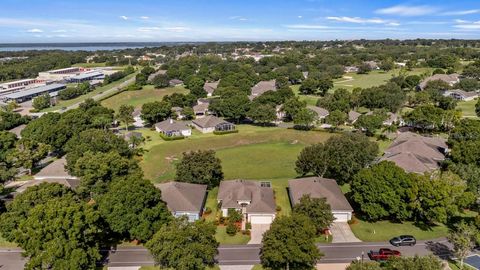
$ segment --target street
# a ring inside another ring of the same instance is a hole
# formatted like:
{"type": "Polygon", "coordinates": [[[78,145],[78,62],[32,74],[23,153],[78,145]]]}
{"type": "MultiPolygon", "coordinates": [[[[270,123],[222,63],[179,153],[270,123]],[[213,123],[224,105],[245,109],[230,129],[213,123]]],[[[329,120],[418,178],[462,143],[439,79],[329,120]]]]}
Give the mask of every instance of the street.
{"type": "MultiPolygon", "coordinates": [[[[321,259],[320,263],[347,263],[357,259],[361,259],[363,251],[364,256],[364,260],[369,260],[367,254],[371,250],[377,250],[384,247],[391,248],[393,247],[388,243],[369,243],[362,242],[358,243],[320,244],[318,246],[320,250],[325,256],[321,259]]],[[[221,265],[252,265],[260,263],[259,254],[261,245],[223,245],[219,247],[218,262],[221,265]]],[[[149,253],[145,248],[140,246],[136,247],[120,247],[116,250],[110,251],[108,265],[117,267],[124,266],[130,266],[153,265],[153,260],[149,253]]],[[[445,238],[426,241],[418,241],[416,245],[412,247],[403,247],[393,248],[398,250],[406,256],[434,254],[442,258],[447,257],[450,253],[450,245],[445,238]]],[[[20,249],[0,249],[0,269],[19,269],[23,268],[23,262],[20,249]]]]}

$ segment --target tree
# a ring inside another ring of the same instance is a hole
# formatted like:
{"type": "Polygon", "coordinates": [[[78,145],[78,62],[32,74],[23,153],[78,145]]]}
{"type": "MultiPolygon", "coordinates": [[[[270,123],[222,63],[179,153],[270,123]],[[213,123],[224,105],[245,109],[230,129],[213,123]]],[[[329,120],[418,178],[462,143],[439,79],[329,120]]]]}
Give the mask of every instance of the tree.
{"type": "Polygon", "coordinates": [[[372,69],[371,69],[370,65],[366,64],[368,63],[365,63],[361,64],[358,68],[358,72],[356,73],[361,74],[365,74],[369,73],[372,69]]]}
{"type": "Polygon", "coordinates": [[[312,111],[306,108],[302,108],[297,112],[293,118],[293,121],[296,126],[298,126],[303,129],[310,129],[313,122],[314,122],[315,118],[315,113],[312,111]]]}
{"type": "Polygon", "coordinates": [[[381,270],[383,269],[379,263],[374,261],[364,261],[366,262],[360,261],[352,261],[352,263],[345,269],[348,270],[381,270]]]}
{"type": "Polygon", "coordinates": [[[408,122],[415,127],[424,131],[428,129],[434,130],[440,128],[442,125],[444,110],[443,110],[432,105],[423,105],[416,108],[410,112],[406,114],[404,118],[406,122],[408,122]]]}
{"type": "Polygon", "coordinates": [[[38,110],[39,111],[43,109],[47,108],[51,106],[51,98],[49,94],[44,94],[33,99],[32,105],[34,109],[38,110]]]}
{"type": "Polygon", "coordinates": [[[318,94],[319,88],[319,84],[318,80],[311,78],[306,78],[302,83],[299,89],[299,90],[302,94],[309,95],[318,94]]]}
{"type": "Polygon", "coordinates": [[[395,68],[395,64],[392,59],[389,59],[382,61],[379,66],[380,68],[381,69],[385,71],[389,71],[395,68]]]}
{"type": "Polygon", "coordinates": [[[296,214],[300,214],[305,216],[309,218],[316,227],[316,231],[319,232],[329,227],[335,219],[333,215],[331,210],[331,206],[327,203],[326,198],[311,198],[310,195],[305,195],[300,198],[300,202],[293,206],[293,212],[296,214]]]}
{"type": "Polygon", "coordinates": [[[326,122],[327,123],[331,125],[335,128],[339,126],[340,125],[345,124],[346,121],[348,117],[346,113],[339,110],[335,110],[335,111],[330,112],[328,116],[327,116],[325,120],[326,122]]]}
{"type": "Polygon", "coordinates": [[[276,119],[276,114],[275,107],[272,106],[267,104],[260,104],[256,102],[253,102],[247,114],[247,116],[253,120],[254,121],[262,124],[263,125],[270,123],[276,119]]]}
{"type": "Polygon", "coordinates": [[[141,118],[145,121],[150,125],[152,125],[156,123],[164,120],[172,116],[172,111],[171,109],[172,107],[170,103],[165,101],[153,101],[155,102],[146,103],[142,105],[141,116],[141,118]]]}
{"type": "Polygon", "coordinates": [[[371,142],[365,135],[357,133],[347,133],[340,136],[332,136],[323,144],[318,144],[305,147],[301,152],[296,163],[296,170],[298,174],[305,175],[311,173],[321,177],[327,177],[335,179],[341,183],[349,182],[354,175],[360,170],[371,163],[375,159],[378,152],[378,146],[375,142],[371,142]]]}
{"type": "Polygon", "coordinates": [[[478,118],[479,116],[480,118],[480,98],[475,105],[475,112],[478,118]]]}
{"type": "Polygon", "coordinates": [[[463,90],[468,91],[473,91],[477,90],[480,86],[480,84],[478,80],[477,79],[463,78],[465,79],[461,79],[455,86],[463,90]]]}
{"type": "Polygon", "coordinates": [[[379,112],[374,112],[376,113],[361,115],[354,124],[355,127],[364,130],[367,136],[372,136],[375,134],[375,130],[380,129],[382,126],[384,121],[386,120],[387,116],[385,113],[379,112]]]}
{"type": "Polygon", "coordinates": [[[387,161],[383,161],[368,168],[362,169],[359,173],[355,175],[351,184],[352,196],[352,200],[358,205],[361,212],[367,220],[375,221],[385,219],[405,220],[412,216],[412,212],[409,207],[410,199],[410,194],[412,186],[412,177],[392,162],[387,161]]]}
{"type": "Polygon", "coordinates": [[[188,79],[186,85],[187,87],[190,91],[190,93],[198,98],[205,97],[207,96],[207,93],[203,88],[205,81],[202,79],[196,76],[192,76],[194,77],[188,79]]]}
{"type": "Polygon", "coordinates": [[[455,229],[450,231],[449,235],[447,237],[449,241],[453,246],[454,255],[460,260],[460,268],[463,269],[464,259],[468,256],[475,246],[476,241],[475,240],[478,233],[477,229],[473,226],[469,225],[462,221],[461,223],[457,225],[455,229]]]}
{"type": "Polygon", "coordinates": [[[160,229],[162,225],[168,223],[171,219],[171,214],[162,200],[160,190],[151,184],[150,181],[139,178],[129,177],[131,178],[117,179],[111,182],[106,193],[95,198],[98,203],[98,209],[109,225],[112,231],[120,235],[120,239],[147,241],[152,237],[154,233],[160,229]]]}
{"type": "Polygon", "coordinates": [[[126,105],[124,104],[120,106],[119,111],[117,115],[117,119],[125,124],[125,129],[128,130],[129,125],[134,122],[133,116],[132,115],[134,111],[134,107],[130,105],[126,105]]]}
{"type": "Polygon", "coordinates": [[[116,178],[129,176],[136,178],[141,178],[143,174],[136,160],[124,157],[115,151],[111,151],[106,153],[88,151],[75,162],[72,173],[80,178],[80,184],[76,189],[77,193],[85,197],[92,195],[99,195],[107,192],[108,184],[116,178]]]}
{"type": "Polygon", "coordinates": [[[447,90],[451,88],[449,84],[446,82],[442,80],[430,80],[432,81],[428,81],[424,89],[422,90],[427,91],[436,91],[447,90]]]}
{"type": "Polygon", "coordinates": [[[246,94],[238,91],[230,91],[225,92],[220,99],[214,100],[210,105],[209,109],[216,112],[221,116],[231,119],[238,123],[242,119],[246,116],[249,110],[250,104],[250,100],[246,94]]]}
{"type": "Polygon", "coordinates": [[[47,156],[48,153],[51,149],[51,147],[45,144],[36,142],[31,140],[21,138],[16,144],[15,148],[9,156],[10,162],[15,164],[17,168],[18,167],[22,167],[29,170],[30,175],[32,170],[32,169],[36,167],[37,163],[47,156]]]}
{"type": "Polygon", "coordinates": [[[9,130],[20,125],[27,123],[29,119],[28,117],[22,117],[19,113],[8,111],[1,111],[0,109],[0,120],[1,118],[0,125],[0,131],[7,130],[9,130]]]}
{"type": "Polygon", "coordinates": [[[176,164],[176,172],[175,179],[176,181],[200,184],[206,184],[210,188],[218,186],[223,177],[221,162],[215,155],[215,151],[211,150],[197,150],[199,151],[184,152],[181,161],[176,164]]]}
{"type": "Polygon", "coordinates": [[[153,79],[152,82],[156,89],[157,88],[164,88],[169,86],[169,79],[168,75],[164,74],[158,74],[160,75],[156,75],[153,79]]]}
{"type": "Polygon", "coordinates": [[[262,266],[269,269],[312,269],[322,256],[323,256],[315,245],[314,240],[316,233],[315,227],[309,219],[302,215],[294,215],[292,216],[281,216],[276,218],[271,225],[270,229],[264,234],[260,251],[260,258],[262,266]]]}
{"type": "Polygon", "coordinates": [[[214,264],[217,253],[218,243],[215,238],[216,227],[211,223],[203,221],[197,221],[192,223],[188,222],[186,218],[179,218],[168,224],[162,226],[158,232],[156,232],[152,239],[147,242],[146,246],[151,253],[157,265],[174,269],[185,270],[197,270],[206,269],[206,265],[211,266],[214,264]]]}
{"type": "Polygon", "coordinates": [[[301,109],[306,108],[306,102],[304,101],[300,101],[298,97],[292,97],[288,99],[287,99],[283,105],[282,108],[283,112],[284,111],[288,118],[293,119],[295,116],[301,109]]]}
{"type": "Polygon", "coordinates": [[[93,153],[99,152],[104,153],[114,151],[125,157],[129,157],[132,155],[132,151],[125,140],[117,136],[110,131],[94,129],[90,129],[80,132],[68,141],[64,148],[67,154],[66,158],[67,162],[67,168],[71,173],[75,172],[74,168],[77,161],[80,158],[89,151],[93,153]]]}
{"type": "Polygon", "coordinates": [[[433,255],[423,256],[421,257],[417,255],[413,257],[395,257],[390,259],[385,263],[384,268],[388,270],[412,269],[431,270],[440,270],[444,269],[443,264],[437,257],[433,255]]]}

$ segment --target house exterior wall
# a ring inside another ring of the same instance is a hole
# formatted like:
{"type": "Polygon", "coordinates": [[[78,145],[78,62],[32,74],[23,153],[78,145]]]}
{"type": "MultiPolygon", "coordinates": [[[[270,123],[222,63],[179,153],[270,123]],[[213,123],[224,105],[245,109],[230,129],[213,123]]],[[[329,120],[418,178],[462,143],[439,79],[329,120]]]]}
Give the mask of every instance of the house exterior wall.
{"type": "Polygon", "coordinates": [[[189,222],[193,222],[199,219],[200,219],[200,213],[190,212],[179,212],[181,211],[172,213],[175,217],[180,217],[187,216],[189,222]]]}
{"type": "Polygon", "coordinates": [[[275,214],[267,213],[261,214],[263,213],[255,213],[251,214],[247,214],[247,218],[248,222],[255,224],[271,224],[275,218],[276,215],[275,214]]]}
{"type": "Polygon", "coordinates": [[[192,133],[191,129],[187,129],[185,130],[181,130],[181,134],[184,136],[189,137],[187,136],[191,136],[191,131],[192,133]]]}
{"type": "Polygon", "coordinates": [[[208,128],[203,128],[194,123],[193,122],[193,126],[198,130],[203,133],[211,133],[215,131],[215,128],[214,127],[208,128]]]}

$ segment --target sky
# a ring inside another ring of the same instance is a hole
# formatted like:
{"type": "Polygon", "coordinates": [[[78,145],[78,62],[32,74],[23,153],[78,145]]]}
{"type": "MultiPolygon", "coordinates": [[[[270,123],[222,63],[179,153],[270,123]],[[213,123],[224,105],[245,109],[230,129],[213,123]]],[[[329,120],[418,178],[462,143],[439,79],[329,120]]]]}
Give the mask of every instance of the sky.
{"type": "Polygon", "coordinates": [[[381,39],[442,38],[476,39],[480,38],[480,0],[405,0],[401,1],[383,0],[178,0],[0,0],[0,43],[97,42],[156,42],[179,41],[243,41],[284,40],[381,39]]]}

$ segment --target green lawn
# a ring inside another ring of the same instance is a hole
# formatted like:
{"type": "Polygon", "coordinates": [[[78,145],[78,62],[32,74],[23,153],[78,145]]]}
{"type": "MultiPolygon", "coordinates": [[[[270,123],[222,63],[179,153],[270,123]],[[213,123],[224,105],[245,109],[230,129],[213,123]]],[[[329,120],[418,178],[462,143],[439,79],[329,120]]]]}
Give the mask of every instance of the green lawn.
{"type": "Polygon", "coordinates": [[[240,232],[235,235],[236,236],[231,236],[226,233],[226,227],[224,226],[218,226],[217,229],[215,236],[216,240],[221,244],[234,244],[243,245],[248,243],[250,239],[250,236],[246,235],[244,235],[240,232]]]}
{"type": "MultiPolygon", "coordinates": [[[[344,88],[348,90],[352,90],[357,87],[365,88],[382,85],[394,76],[398,75],[401,69],[396,69],[391,71],[387,72],[379,70],[372,71],[367,74],[346,73],[343,78],[335,79],[334,82],[334,90],[340,88],[344,88]]],[[[409,75],[419,75],[428,72],[432,70],[428,68],[418,68],[406,73],[409,75]]]]}
{"type": "Polygon", "coordinates": [[[350,225],[351,228],[356,237],[363,241],[368,242],[387,241],[396,236],[403,235],[403,234],[412,235],[418,240],[423,240],[444,237],[448,234],[448,228],[444,225],[440,225],[426,229],[423,229],[416,226],[411,222],[393,223],[388,221],[368,222],[357,219],[357,223],[350,225]]]}
{"type": "Polygon", "coordinates": [[[305,145],[324,141],[332,135],[331,133],[314,131],[309,132],[273,127],[261,127],[246,125],[238,125],[239,133],[223,135],[205,134],[194,133],[192,137],[176,141],[163,141],[158,135],[147,129],[139,130],[146,136],[151,136],[144,147],[148,151],[144,154],[141,165],[146,177],[156,182],[171,180],[174,175],[174,164],[181,156],[183,152],[204,149],[213,149],[218,151],[218,155],[222,160],[222,166],[224,167],[225,179],[234,179],[238,178],[249,179],[283,179],[295,177],[294,163],[299,152],[305,145]]]}
{"type": "Polygon", "coordinates": [[[303,101],[306,101],[307,105],[317,106],[316,105],[319,98],[318,96],[310,95],[301,95],[299,91],[300,85],[293,85],[291,86],[290,86],[293,92],[298,96],[299,96],[299,99],[303,101]]]}
{"type": "Polygon", "coordinates": [[[254,266],[251,270],[264,270],[264,268],[259,264],[255,265],[254,266]]]}
{"type": "MultiPolygon", "coordinates": [[[[173,270],[175,269],[165,268],[161,268],[157,266],[144,266],[140,267],[140,270],[173,270]]],[[[204,269],[209,270],[218,270],[220,269],[219,266],[214,266],[212,267],[207,267],[204,269]]]]}
{"type": "Polygon", "coordinates": [[[473,118],[477,118],[477,116],[475,112],[475,106],[478,101],[479,100],[472,100],[470,101],[462,101],[458,102],[456,109],[458,109],[462,111],[462,116],[464,117],[473,118]]]}
{"type": "Polygon", "coordinates": [[[98,67],[105,67],[106,65],[105,61],[104,63],[79,63],[72,65],[75,67],[83,67],[87,68],[98,67]]]}
{"type": "Polygon", "coordinates": [[[169,95],[176,92],[179,93],[185,93],[189,92],[182,86],[165,88],[161,89],[155,89],[153,85],[148,85],[143,87],[143,89],[134,91],[125,91],[102,101],[102,105],[113,109],[117,111],[120,106],[125,104],[130,105],[137,107],[141,107],[145,103],[156,101],[160,101],[164,96],[169,95]]]}
{"type": "Polygon", "coordinates": [[[209,191],[208,192],[208,193],[205,205],[206,208],[210,208],[212,211],[211,213],[205,216],[205,219],[208,221],[215,221],[217,214],[217,208],[218,202],[217,204],[218,187],[216,187],[209,191]]]}
{"type": "Polygon", "coordinates": [[[18,246],[14,243],[9,242],[6,240],[0,235],[0,247],[16,247],[18,246]]]}
{"type": "Polygon", "coordinates": [[[124,82],[132,78],[137,74],[136,73],[132,74],[131,74],[120,80],[116,81],[104,86],[97,87],[92,91],[86,94],[73,99],[67,100],[60,100],[56,105],[43,110],[45,112],[53,111],[61,109],[63,107],[71,106],[71,105],[82,102],[87,99],[99,94],[114,87],[118,86],[124,82]]]}

